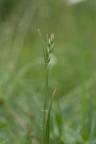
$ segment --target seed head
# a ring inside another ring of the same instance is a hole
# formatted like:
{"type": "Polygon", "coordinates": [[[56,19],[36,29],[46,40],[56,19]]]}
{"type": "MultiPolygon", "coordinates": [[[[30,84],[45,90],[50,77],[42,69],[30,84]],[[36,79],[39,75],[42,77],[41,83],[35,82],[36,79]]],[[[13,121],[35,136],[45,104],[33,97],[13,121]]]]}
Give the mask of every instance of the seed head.
{"type": "Polygon", "coordinates": [[[49,61],[50,63],[51,55],[54,45],[54,34],[51,34],[50,38],[48,40],[48,45],[46,51],[46,62],[48,65],[49,61]]]}

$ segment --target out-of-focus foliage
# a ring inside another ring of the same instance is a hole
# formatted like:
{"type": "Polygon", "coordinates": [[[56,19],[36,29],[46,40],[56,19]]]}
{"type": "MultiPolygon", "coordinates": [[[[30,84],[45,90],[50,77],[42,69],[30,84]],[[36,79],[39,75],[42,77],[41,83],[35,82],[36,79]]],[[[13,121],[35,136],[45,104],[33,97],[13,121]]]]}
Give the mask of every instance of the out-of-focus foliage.
{"type": "Polygon", "coordinates": [[[4,141],[9,144],[36,144],[40,143],[41,131],[42,133],[41,121],[42,111],[41,113],[43,99],[44,89],[44,71],[43,52],[40,38],[38,32],[38,27],[40,29],[46,42],[46,34],[55,33],[55,45],[53,58],[50,66],[49,77],[49,95],[51,95],[54,88],[57,87],[57,91],[55,99],[53,103],[52,122],[50,139],[50,143],[55,144],[62,144],[66,143],[71,144],[96,144],[96,103],[95,105],[96,97],[96,65],[96,39],[95,41],[96,35],[96,4],[95,0],[88,0],[77,3],[71,5],[67,0],[48,0],[50,1],[44,0],[1,0],[0,3],[0,143],[3,144],[3,140],[4,141]]]}

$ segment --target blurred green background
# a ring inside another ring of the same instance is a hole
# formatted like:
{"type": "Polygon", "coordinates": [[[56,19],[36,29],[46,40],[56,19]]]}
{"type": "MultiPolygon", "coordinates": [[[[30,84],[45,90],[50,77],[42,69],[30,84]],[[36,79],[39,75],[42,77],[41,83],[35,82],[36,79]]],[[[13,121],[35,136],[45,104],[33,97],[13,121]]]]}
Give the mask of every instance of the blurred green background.
{"type": "Polygon", "coordinates": [[[44,90],[44,69],[43,54],[42,45],[40,37],[38,33],[38,27],[42,34],[45,42],[46,40],[46,34],[54,33],[55,37],[55,45],[53,53],[52,62],[50,66],[49,77],[49,90],[50,96],[55,86],[57,90],[53,106],[52,115],[52,122],[50,140],[52,144],[96,144],[96,89],[96,39],[96,0],[89,0],[73,3],[67,0],[20,0],[0,0],[0,142],[4,141],[10,144],[39,144],[42,130],[41,123],[42,125],[42,112],[41,112],[43,100],[44,90]]]}

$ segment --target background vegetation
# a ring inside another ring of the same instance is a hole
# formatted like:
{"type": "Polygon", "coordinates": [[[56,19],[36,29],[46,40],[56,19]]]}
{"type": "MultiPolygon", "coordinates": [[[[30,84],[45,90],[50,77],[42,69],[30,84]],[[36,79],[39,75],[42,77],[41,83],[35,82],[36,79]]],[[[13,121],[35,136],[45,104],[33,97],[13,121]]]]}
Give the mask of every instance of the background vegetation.
{"type": "Polygon", "coordinates": [[[96,144],[96,74],[96,4],[95,0],[88,0],[72,5],[66,1],[62,0],[51,0],[47,1],[43,0],[0,0],[0,142],[3,144],[5,143],[10,144],[39,144],[42,130],[42,112],[41,112],[43,100],[44,90],[44,70],[43,53],[42,49],[41,40],[38,33],[38,28],[40,29],[45,41],[46,39],[46,34],[55,33],[55,47],[54,47],[52,63],[50,67],[49,76],[49,98],[52,93],[55,87],[57,88],[55,99],[53,103],[52,114],[50,141],[50,143],[55,144],[96,144]]]}

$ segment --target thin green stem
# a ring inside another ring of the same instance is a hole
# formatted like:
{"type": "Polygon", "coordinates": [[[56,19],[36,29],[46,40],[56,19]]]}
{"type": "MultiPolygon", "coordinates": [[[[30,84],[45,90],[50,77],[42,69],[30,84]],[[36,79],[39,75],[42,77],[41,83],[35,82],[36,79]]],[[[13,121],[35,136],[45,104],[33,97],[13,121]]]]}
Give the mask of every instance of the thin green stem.
{"type": "Polygon", "coordinates": [[[44,109],[46,110],[48,106],[48,65],[46,63],[45,72],[45,91],[44,104],[44,109]]]}
{"type": "Polygon", "coordinates": [[[46,121],[48,108],[48,64],[46,64],[45,67],[45,92],[44,99],[43,112],[43,125],[42,123],[43,127],[43,131],[42,142],[43,140],[42,144],[44,144],[45,131],[46,127],[46,121]]]}
{"type": "Polygon", "coordinates": [[[85,82],[86,78],[86,69],[85,58],[84,51],[82,51],[81,56],[81,63],[82,61],[81,69],[82,83],[82,128],[85,129],[86,118],[86,114],[87,100],[87,94],[85,82]]]}

